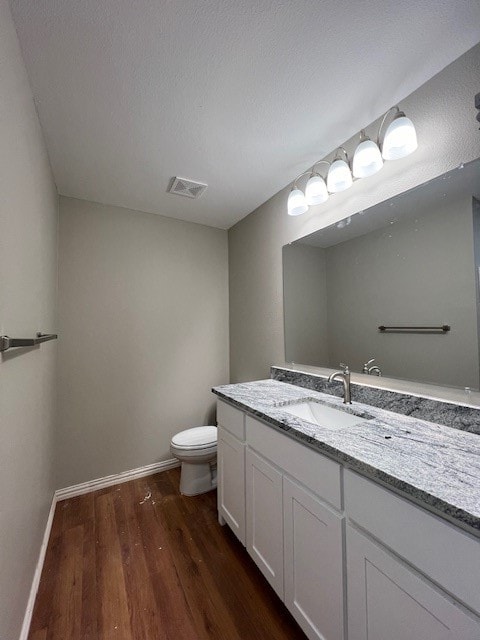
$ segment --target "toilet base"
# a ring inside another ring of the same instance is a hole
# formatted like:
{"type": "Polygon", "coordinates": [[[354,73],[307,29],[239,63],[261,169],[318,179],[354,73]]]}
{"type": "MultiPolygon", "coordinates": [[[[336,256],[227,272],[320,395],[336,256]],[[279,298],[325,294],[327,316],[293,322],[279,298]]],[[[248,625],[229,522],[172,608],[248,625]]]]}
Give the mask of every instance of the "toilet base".
{"type": "Polygon", "coordinates": [[[216,466],[209,463],[199,463],[181,462],[180,494],[188,496],[193,496],[205,493],[216,488],[217,483],[216,472],[216,466]]]}

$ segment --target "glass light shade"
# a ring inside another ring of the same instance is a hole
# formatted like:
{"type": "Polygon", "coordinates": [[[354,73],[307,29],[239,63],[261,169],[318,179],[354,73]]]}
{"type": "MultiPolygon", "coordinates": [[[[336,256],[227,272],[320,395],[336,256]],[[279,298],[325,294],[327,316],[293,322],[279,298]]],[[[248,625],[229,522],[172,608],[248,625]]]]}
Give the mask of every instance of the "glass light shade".
{"type": "Polygon", "coordinates": [[[382,151],[382,155],[385,160],[393,160],[402,158],[410,154],[417,149],[418,143],[415,128],[411,120],[402,114],[393,120],[387,129],[385,134],[382,151]]]}
{"type": "Polygon", "coordinates": [[[304,213],[308,210],[308,206],[306,201],[305,196],[301,190],[297,188],[292,189],[288,197],[288,201],[287,205],[288,209],[288,215],[295,216],[300,215],[304,213]]]}
{"type": "Polygon", "coordinates": [[[343,191],[352,186],[353,181],[351,172],[347,162],[341,159],[336,159],[331,165],[327,177],[327,188],[330,193],[335,193],[343,191]]]}
{"type": "Polygon", "coordinates": [[[321,176],[317,175],[312,175],[307,182],[305,194],[306,201],[308,205],[317,205],[322,203],[326,201],[329,197],[326,184],[324,180],[321,176]]]}
{"type": "Polygon", "coordinates": [[[376,174],[383,166],[383,162],[379,147],[376,143],[369,139],[361,141],[357,147],[353,159],[353,176],[357,178],[363,178],[376,174]]]}

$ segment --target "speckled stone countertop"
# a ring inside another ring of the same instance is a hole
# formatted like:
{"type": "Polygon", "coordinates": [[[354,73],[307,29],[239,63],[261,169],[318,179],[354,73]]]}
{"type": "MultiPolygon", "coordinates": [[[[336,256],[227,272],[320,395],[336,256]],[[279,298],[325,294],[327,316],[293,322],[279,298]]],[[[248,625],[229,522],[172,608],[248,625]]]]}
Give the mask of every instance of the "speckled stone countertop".
{"type": "Polygon", "coordinates": [[[344,405],[340,398],[270,379],[252,382],[220,386],[212,389],[216,395],[279,430],[360,473],[389,487],[480,538],[480,436],[423,420],[401,415],[355,401],[352,405],[344,405]],[[321,427],[285,412],[281,407],[306,399],[310,399],[367,418],[352,427],[334,428],[321,427]]]}

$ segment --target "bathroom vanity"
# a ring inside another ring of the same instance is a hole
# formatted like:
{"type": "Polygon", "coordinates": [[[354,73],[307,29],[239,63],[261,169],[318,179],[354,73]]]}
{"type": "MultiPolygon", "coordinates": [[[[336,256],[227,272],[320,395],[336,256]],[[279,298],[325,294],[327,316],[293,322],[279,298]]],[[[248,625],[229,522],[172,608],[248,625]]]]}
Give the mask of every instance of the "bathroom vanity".
{"type": "Polygon", "coordinates": [[[356,401],[348,408],[339,398],[275,380],[262,381],[217,387],[218,457],[218,500],[219,522],[228,524],[310,640],[480,640],[480,438],[475,434],[394,413],[356,401]],[[319,407],[318,419],[306,412],[319,407]],[[325,406],[331,421],[321,418],[325,406]]]}

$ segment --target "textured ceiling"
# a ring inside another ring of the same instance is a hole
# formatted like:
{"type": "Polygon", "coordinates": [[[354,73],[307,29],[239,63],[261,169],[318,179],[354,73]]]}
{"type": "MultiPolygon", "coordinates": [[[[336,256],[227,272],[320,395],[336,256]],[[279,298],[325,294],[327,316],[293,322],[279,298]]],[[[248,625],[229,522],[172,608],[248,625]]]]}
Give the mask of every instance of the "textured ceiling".
{"type": "Polygon", "coordinates": [[[60,194],[159,214],[223,228],[230,227],[287,184],[299,172],[379,116],[480,40],[480,3],[476,0],[255,0],[11,0],[11,5],[60,194]],[[171,178],[176,175],[208,183],[208,190],[196,201],[166,193],[171,178]]]}

